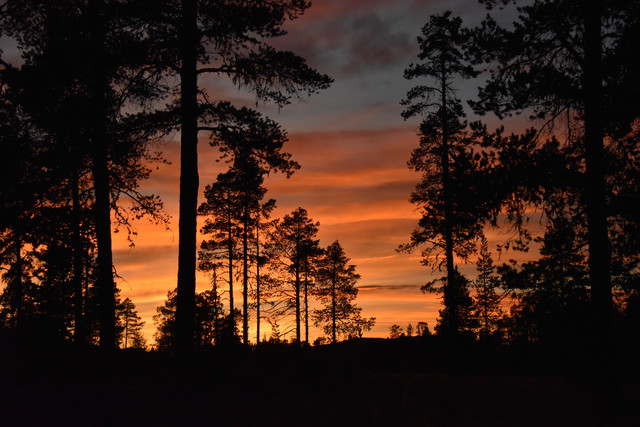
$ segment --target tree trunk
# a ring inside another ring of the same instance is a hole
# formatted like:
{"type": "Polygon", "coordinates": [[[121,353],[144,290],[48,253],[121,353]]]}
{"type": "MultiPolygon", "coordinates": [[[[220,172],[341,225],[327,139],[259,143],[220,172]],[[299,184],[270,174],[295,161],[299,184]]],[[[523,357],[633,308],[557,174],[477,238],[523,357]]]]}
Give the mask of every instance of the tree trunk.
{"type": "Polygon", "coordinates": [[[442,150],[441,154],[442,170],[442,189],[444,201],[444,216],[443,231],[445,242],[445,253],[447,276],[447,281],[444,291],[443,300],[448,319],[443,319],[447,330],[455,334],[459,333],[459,320],[457,294],[457,284],[455,278],[455,271],[453,249],[453,231],[452,222],[453,218],[452,209],[449,158],[449,143],[446,86],[447,81],[444,75],[441,77],[442,115],[441,119],[442,135],[442,150]]]}
{"type": "Polygon", "coordinates": [[[213,323],[214,335],[215,343],[218,344],[218,339],[220,335],[220,329],[219,320],[220,314],[218,309],[219,305],[219,301],[217,285],[217,276],[215,259],[214,258],[213,267],[213,283],[212,287],[213,295],[214,306],[213,319],[213,323]]]}
{"type": "Polygon", "coordinates": [[[100,347],[104,349],[113,349],[116,345],[115,322],[115,288],[113,276],[112,246],[110,220],[110,201],[107,166],[105,157],[106,153],[103,142],[94,140],[95,148],[93,159],[93,176],[95,192],[94,215],[96,239],[97,243],[97,283],[100,305],[100,347]]]}
{"type": "MultiPolygon", "coordinates": [[[[234,301],[233,278],[233,249],[232,228],[231,207],[229,206],[227,221],[228,245],[227,243],[228,255],[228,272],[229,290],[230,308],[230,312],[229,316],[231,325],[231,332],[234,337],[235,335],[235,316],[234,301]]],[[[228,201],[231,195],[227,194],[227,199],[228,201]]]]}
{"type": "Polygon", "coordinates": [[[73,251],[73,269],[74,309],[74,341],[77,343],[85,343],[86,337],[84,322],[84,307],[83,284],[83,265],[84,249],[82,244],[81,227],[81,210],[79,198],[79,182],[78,171],[74,171],[71,184],[72,200],[73,241],[72,239],[73,251]]]}
{"type": "Polygon", "coordinates": [[[128,316],[125,318],[124,335],[124,349],[127,349],[128,347],[128,325],[129,321],[128,316]]]}
{"type": "Polygon", "coordinates": [[[295,278],[295,291],[296,331],[296,340],[298,344],[301,342],[301,310],[300,303],[301,305],[300,290],[300,249],[300,237],[298,232],[296,243],[295,278]]]}
{"type": "Polygon", "coordinates": [[[332,319],[332,342],[335,343],[337,342],[336,326],[337,322],[336,321],[337,315],[336,310],[337,312],[336,305],[336,271],[337,267],[335,259],[333,263],[332,278],[332,286],[331,290],[332,294],[332,307],[331,311],[332,319]]]}
{"type": "Polygon", "coordinates": [[[243,343],[248,346],[248,316],[249,318],[248,309],[248,275],[249,271],[248,260],[248,228],[249,224],[248,213],[248,208],[245,202],[243,220],[243,343]]]}
{"type": "Polygon", "coordinates": [[[181,55],[181,67],[180,71],[181,85],[181,144],[179,218],[179,243],[176,316],[176,344],[178,351],[190,352],[194,347],[195,307],[196,238],[197,228],[197,200],[199,180],[198,176],[197,131],[198,114],[197,107],[197,55],[196,50],[198,39],[197,32],[197,8],[195,0],[182,0],[181,55]]]}
{"type": "Polygon", "coordinates": [[[23,274],[24,264],[22,256],[22,238],[20,230],[16,230],[14,234],[14,248],[15,254],[14,273],[12,279],[15,290],[12,294],[12,309],[15,310],[15,321],[14,325],[19,334],[24,326],[24,285],[23,274]]]}
{"type": "Polygon", "coordinates": [[[93,209],[97,250],[97,285],[99,298],[100,316],[100,348],[106,350],[116,349],[115,316],[115,289],[113,271],[110,207],[110,187],[108,165],[108,141],[106,124],[108,80],[103,56],[105,37],[105,25],[103,19],[102,2],[97,0],[90,3],[90,11],[92,24],[91,43],[93,52],[91,77],[92,119],[91,137],[92,155],[92,171],[95,200],[93,209]]]}
{"type": "Polygon", "coordinates": [[[259,247],[259,230],[260,224],[258,219],[256,230],[256,347],[260,342],[260,276],[259,247]]]}
{"type": "Polygon", "coordinates": [[[590,273],[592,308],[592,326],[595,333],[595,341],[603,354],[610,350],[608,343],[612,333],[612,301],[610,268],[611,254],[607,223],[606,208],[604,136],[602,117],[603,94],[602,83],[602,40],[601,31],[602,5],[600,1],[585,2],[585,57],[583,89],[584,93],[585,141],[585,197],[587,220],[587,234],[589,249],[588,261],[590,273]]]}
{"type": "Polygon", "coordinates": [[[490,333],[489,326],[489,314],[488,312],[489,310],[487,306],[483,311],[484,322],[485,338],[488,338],[490,333]]]}
{"type": "Polygon", "coordinates": [[[305,258],[304,284],[304,304],[305,310],[304,308],[305,326],[305,342],[308,346],[309,340],[309,329],[308,306],[308,258],[305,258]]]}

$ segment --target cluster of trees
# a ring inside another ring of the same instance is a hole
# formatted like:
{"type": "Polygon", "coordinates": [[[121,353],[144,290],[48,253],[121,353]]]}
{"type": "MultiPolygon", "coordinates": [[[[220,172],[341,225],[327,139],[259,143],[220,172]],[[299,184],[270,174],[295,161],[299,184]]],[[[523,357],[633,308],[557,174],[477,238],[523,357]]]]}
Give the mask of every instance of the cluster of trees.
{"type": "MultiPolygon", "coordinates": [[[[26,0],[0,2],[0,36],[14,40],[22,58],[11,64],[0,55],[0,263],[4,285],[0,299],[0,326],[18,331],[98,344],[105,349],[144,345],[140,335],[141,322],[131,301],[120,299],[114,278],[111,243],[112,221],[134,238],[131,219],[145,217],[162,224],[167,222],[158,196],[140,194],[139,184],[150,175],[149,161],[162,161],[149,143],[181,132],[178,286],[158,312],[158,344],[185,351],[239,337],[248,344],[252,310],[259,342],[261,318],[270,323],[274,340],[294,330],[296,342],[307,341],[310,318],[333,342],[340,336],[357,336],[372,326],[374,319],[363,319],[354,302],[358,277],[338,241],[323,249],[316,238],[318,227],[301,208],[280,219],[270,219],[276,202],[265,199],[264,176],[276,172],[289,176],[299,167],[282,148],[287,136],[278,124],[253,110],[210,98],[199,77],[226,78],[263,100],[280,106],[328,87],[332,79],[309,67],[298,55],[272,47],[271,40],[286,33],[282,25],[300,16],[311,4],[304,0],[267,1],[263,0],[26,0]],[[205,189],[206,201],[198,205],[198,135],[204,133],[230,167],[205,189]],[[212,289],[196,294],[195,281],[197,267],[211,275],[212,289]],[[202,232],[208,237],[197,253],[197,214],[207,217],[202,232]],[[233,285],[242,286],[242,309],[236,309],[233,285]],[[310,309],[309,297],[317,299],[319,308],[310,309]]],[[[421,31],[419,60],[404,71],[407,79],[423,79],[403,100],[405,119],[420,116],[420,146],[412,153],[408,166],[423,176],[410,198],[423,214],[403,251],[421,248],[425,266],[445,271],[443,278],[425,284],[424,291],[442,293],[443,305],[435,332],[446,336],[473,333],[481,337],[534,340],[590,332],[603,350],[614,331],[638,332],[640,238],[639,193],[640,71],[634,57],[634,44],[640,33],[640,1],[533,0],[518,8],[518,20],[507,29],[489,15],[477,28],[467,29],[449,12],[431,17],[421,31]],[[481,71],[489,72],[471,106],[476,114],[530,114],[541,126],[507,136],[502,128],[491,132],[482,122],[468,123],[455,84],[478,77],[481,71]],[[495,268],[484,235],[487,227],[507,227],[513,235],[499,250],[540,248],[540,259],[520,265],[514,261],[495,268]],[[477,255],[478,278],[469,281],[455,264],[471,260],[477,255]],[[528,226],[534,217],[544,230],[538,236],[528,226]]],[[[513,0],[480,0],[489,7],[509,7],[513,0]]]]}
{"type": "Polygon", "coordinates": [[[410,323],[404,328],[397,324],[393,324],[389,329],[389,338],[396,339],[402,337],[411,337],[415,336],[417,337],[430,336],[431,332],[428,326],[427,322],[419,321],[415,327],[410,323]]]}
{"type": "MultiPolygon", "coordinates": [[[[270,147],[283,135],[276,125],[247,108],[237,108],[223,100],[213,101],[197,81],[204,74],[226,78],[256,94],[257,100],[284,105],[293,97],[303,97],[329,86],[331,79],[306,65],[303,59],[290,52],[277,50],[268,41],[284,34],[283,23],[300,16],[311,4],[303,0],[274,1],[230,0],[219,1],[169,0],[71,0],[57,1],[27,0],[0,2],[0,35],[15,41],[22,58],[15,64],[0,58],[0,142],[4,151],[0,197],[0,263],[4,269],[1,318],[3,327],[40,333],[46,328],[52,335],[82,342],[97,342],[105,349],[115,348],[120,338],[120,302],[114,280],[111,243],[112,219],[133,234],[129,220],[146,216],[165,224],[160,198],[139,193],[139,182],[149,176],[148,160],[160,160],[150,148],[150,142],[180,130],[181,156],[178,283],[176,298],[176,346],[185,351],[193,348],[196,313],[196,228],[198,184],[197,157],[198,132],[210,133],[212,145],[233,158],[234,168],[259,180],[266,171],[293,166],[286,158],[271,158],[270,147]]],[[[131,323],[126,322],[124,340],[128,342],[131,323]]]]}
{"type": "Polygon", "coordinates": [[[159,198],[138,192],[139,181],[149,176],[148,161],[156,158],[147,148],[147,142],[156,129],[140,126],[140,120],[125,111],[133,104],[150,102],[155,99],[154,86],[157,82],[138,61],[143,45],[133,38],[134,17],[117,15],[109,29],[109,41],[114,44],[107,46],[103,14],[94,3],[76,7],[69,2],[2,2],[0,32],[15,40],[22,54],[22,64],[0,63],[0,143],[4,151],[0,208],[1,263],[5,285],[1,296],[0,325],[20,331],[114,347],[122,340],[123,330],[130,331],[130,320],[125,320],[125,328],[120,324],[123,316],[128,319],[131,307],[120,301],[115,285],[111,256],[111,217],[132,234],[130,219],[147,215],[159,222],[165,222],[159,198]],[[132,209],[123,209],[122,198],[132,201],[132,209]]]}
{"type": "MultiPolygon", "coordinates": [[[[322,329],[329,342],[361,336],[373,326],[376,318],[362,318],[360,308],[355,303],[358,291],[355,285],[360,277],[337,240],[326,248],[320,247],[317,237],[319,223],[312,220],[305,209],[299,208],[281,218],[270,220],[270,213],[275,204],[275,200],[259,203],[265,191],[260,191],[250,203],[245,192],[246,181],[236,182],[240,187],[232,187],[233,181],[228,180],[230,172],[220,174],[217,181],[206,188],[207,201],[201,205],[200,212],[207,215],[202,232],[211,238],[202,242],[199,254],[199,268],[210,276],[212,288],[197,294],[195,340],[196,346],[200,348],[236,342],[249,343],[249,330],[252,325],[255,329],[255,344],[268,339],[264,333],[261,337],[261,320],[270,324],[270,342],[284,341],[289,333],[294,333],[293,342],[309,344],[309,322],[322,329]],[[242,309],[237,309],[234,300],[234,287],[237,283],[242,289],[242,309]]],[[[173,290],[163,306],[157,308],[156,321],[158,328],[155,338],[158,348],[164,349],[173,347],[176,324],[176,294],[173,290]]]]}
{"type": "MultiPolygon", "coordinates": [[[[481,338],[495,337],[511,340],[559,339],[579,336],[590,337],[597,347],[595,351],[604,354],[609,340],[617,333],[638,333],[640,220],[639,163],[640,74],[630,50],[640,31],[640,2],[593,2],[537,0],[517,8],[518,20],[507,29],[489,15],[477,28],[463,28],[461,19],[448,12],[433,16],[421,30],[419,62],[406,69],[405,78],[420,78],[422,83],[409,91],[403,102],[405,119],[420,115],[420,146],[413,152],[408,166],[423,176],[410,198],[423,214],[408,243],[399,248],[406,251],[422,248],[423,264],[446,273],[442,278],[428,283],[422,289],[443,294],[443,305],[435,331],[446,336],[474,333],[481,338]],[[481,122],[469,123],[455,89],[460,80],[476,78],[482,71],[487,71],[477,99],[469,104],[477,114],[495,113],[499,118],[526,113],[541,126],[506,136],[503,127],[491,133],[481,122]],[[487,227],[506,227],[512,237],[498,246],[499,251],[540,249],[540,259],[520,265],[514,261],[495,268],[484,234],[487,227]],[[461,274],[455,263],[469,261],[477,254],[478,278],[472,281],[461,274]]],[[[490,9],[500,3],[504,8],[514,1],[483,1],[490,9]]]]}

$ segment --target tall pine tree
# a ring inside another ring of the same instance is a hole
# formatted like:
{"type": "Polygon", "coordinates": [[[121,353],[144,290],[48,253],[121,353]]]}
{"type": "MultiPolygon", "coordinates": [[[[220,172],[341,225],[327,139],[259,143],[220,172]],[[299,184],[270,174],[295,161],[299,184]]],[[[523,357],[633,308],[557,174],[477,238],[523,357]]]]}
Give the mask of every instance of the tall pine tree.
{"type": "MultiPolygon", "coordinates": [[[[529,111],[546,126],[553,126],[552,131],[565,130],[568,142],[578,141],[574,151],[582,160],[583,174],[579,185],[581,204],[586,215],[588,259],[593,309],[591,318],[597,353],[605,357],[609,347],[608,340],[612,335],[613,310],[611,270],[612,245],[608,223],[617,212],[611,210],[611,177],[607,170],[607,150],[604,143],[627,133],[640,114],[638,99],[640,85],[637,70],[637,63],[629,53],[638,35],[640,3],[636,1],[625,2],[536,0],[520,7],[518,19],[510,29],[504,28],[489,16],[475,32],[476,55],[479,61],[495,64],[491,80],[480,90],[480,100],[473,105],[477,112],[494,112],[500,117],[516,112],[529,111]]],[[[483,0],[488,6],[511,1],[483,0]]]]}
{"type": "Polygon", "coordinates": [[[276,102],[280,107],[287,104],[291,98],[313,93],[329,86],[331,79],[306,65],[303,59],[292,53],[275,49],[269,43],[270,39],[287,34],[282,25],[287,21],[297,18],[311,5],[303,0],[270,1],[246,0],[209,1],[205,0],[165,0],[154,6],[160,12],[154,32],[160,57],[158,63],[167,65],[167,70],[174,72],[179,81],[178,121],[181,133],[179,240],[177,302],[176,318],[178,327],[176,337],[180,348],[187,352],[193,345],[193,324],[195,305],[196,235],[197,198],[199,182],[197,152],[198,132],[219,124],[217,118],[225,114],[214,111],[216,102],[210,103],[205,90],[198,85],[198,77],[205,74],[230,78],[233,83],[254,92],[259,100],[276,102]]]}
{"type": "Polygon", "coordinates": [[[420,146],[413,151],[409,164],[410,169],[422,174],[422,179],[409,199],[418,206],[422,215],[417,228],[412,232],[410,243],[403,245],[399,249],[408,251],[423,246],[423,264],[439,269],[444,267],[446,275],[440,288],[435,287],[436,282],[428,282],[427,287],[443,292],[444,311],[441,320],[441,332],[454,335],[465,329],[463,318],[469,301],[466,281],[456,270],[454,255],[466,260],[475,249],[475,240],[481,232],[483,223],[482,208],[477,197],[473,197],[474,186],[471,142],[466,130],[465,114],[461,102],[456,96],[454,84],[457,79],[470,79],[478,74],[463,60],[463,49],[469,41],[469,34],[461,28],[462,20],[452,16],[451,11],[440,15],[434,15],[422,29],[418,42],[420,46],[419,63],[410,65],[404,73],[406,79],[425,79],[423,83],[411,89],[401,104],[407,107],[402,114],[405,119],[415,116],[423,117],[420,127],[420,146]]]}

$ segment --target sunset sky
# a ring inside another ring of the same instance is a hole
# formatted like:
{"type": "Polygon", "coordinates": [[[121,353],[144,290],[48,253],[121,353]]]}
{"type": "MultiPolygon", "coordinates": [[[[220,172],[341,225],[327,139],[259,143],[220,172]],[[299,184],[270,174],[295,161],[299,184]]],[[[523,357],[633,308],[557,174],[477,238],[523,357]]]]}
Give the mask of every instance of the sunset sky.
{"type": "MultiPolygon", "coordinates": [[[[306,209],[312,219],[320,222],[320,242],[323,247],[338,239],[360,275],[358,305],[363,308],[362,316],[377,318],[375,328],[365,336],[386,337],[393,322],[404,326],[426,320],[432,330],[440,304],[439,296],[421,294],[420,286],[440,273],[433,273],[419,263],[419,254],[397,254],[395,248],[407,241],[419,215],[407,199],[420,176],[407,169],[406,162],[417,142],[418,119],[403,122],[399,102],[414,83],[403,80],[403,71],[418,55],[416,36],[431,14],[451,10],[462,18],[466,25],[476,24],[487,12],[474,1],[316,0],[303,17],[287,25],[289,34],[277,41],[277,47],[291,50],[307,59],[311,65],[336,79],[331,88],[301,103],[295,102],[282,109],[260,105],[259,110],[278,122],[287,130],[290,140],[285,147],[302,166],[289,180],[274,175],[267,180],[268,197],[276,198],[278,207],[274,216],[280,217],[300,206],[306,209]]],[[[172,220],[170,230],[142,221],[136,223],[135,247],[130,248],[123,233],[115,234],[114,261],[123,298],[130,297],[147,323],[144,330],[149,344],[155,328],[152,319],[156,307],[162,304],[168,291],[176,287],[178,235],[179,144],[168,140],[160,148],[171,165],[161,165],[143,185],[143,191],[160,195],[172,220]]],[[[201,135],[199,150],[200,190],[213,181],[223,166],[216,163],[217,152],[207,144],[207,135],[201,135]]],[[[238,105],[255,106],[255,98],[237,90],[224,81],[202,79],[201,83],[213,98],[230,100],[238,105]]],[[[464,100],[473,97],[478,81],[461,86],[460,97],[464,100]]],[[[197,284],[199,292],[210,287],[207,277],[199,274],[197,284]]],[[[472,275],[475,266],[469,264],[462,269],[472,275]]],[[[490,234],[490,242],[496,243],[502,236],[490,234]]],[[[313,329],[312,339],[320,332],[313,329]]]]}

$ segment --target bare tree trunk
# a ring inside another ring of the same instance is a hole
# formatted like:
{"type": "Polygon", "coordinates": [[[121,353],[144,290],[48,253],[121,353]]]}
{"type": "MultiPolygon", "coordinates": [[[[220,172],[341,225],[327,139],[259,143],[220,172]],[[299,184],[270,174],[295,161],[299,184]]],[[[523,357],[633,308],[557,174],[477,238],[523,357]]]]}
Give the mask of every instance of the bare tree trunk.
{"type": "Polygon", "coordinates": [[[15,328],[20,333],[24,326],[24,287],[23,272],[24,264],[22,256],[22,239],[21,232],[19,229],[15,231],[13,240],[15,255],[14,273],[12,279],[15,290],[12,294],[12,307],[15,311],[15,328]]]}
{"type": "Polygon", "coordinates": [[[219,301],[218,293],[216,264],[214,259],[213,265],[212,263],[213,269],[213,282],[212,286],[214,305],[214,314],[213,312],[214,318],[214,338],[216,341],[216,345],[218,342],[218,338],[220,335],[220,328],[219,319],[220,315],[218,307],[219,301]]]}
{"type": "Polygon", "coordinates": [[[197,212],[197,195],[199,186],[197,144],[197,56],[196,52],[197,40],[197,8],[195,0],[182,0],[181,54],[182,60],[180,72],[181,84],[181,139],[179,233],[179,243],[176,318],[176,345],[179,351],[189,352],[194,348],[195,308],[195,291],[197,212]]]}
{"type": "Polygon", "coordinates": [[[305,311],[304,309],[305,323],[305,341],[307,345],[309,342],[309,333],[308,300],[308,258],[305,259],[304,283],[304,303],[305,311]]]}
{"type": "Polygon", "coordinates": [[[331,311],[332,317],[332,342],[335,343],[337,342],[337,337],[336,330],[337,324],[336,317],[337,319],[336,298],[336,271],[337,267],[335,259],[333,262],[332,279],[332,286],[331,290],[332,294],[332,307],[331,311]]]}
{"type": "Polygon", "coordinates": [[[448,331],[458,334],[460,327],[459,315],[457,283],[455,279],[455,270],[453,248],[452,201],[449,159],[449,145],[448,122],[446,88],[446,76],[442,75],[441,79],[442,115],[441,119],[442,135],[442,150],[441,154],[442,172],[442,189],[444,201],[444,228],[443,232],[445,240],[445,254],[447,274],[447,281],[444,291],[443,300],[445,308],[448,311],[445,325],[448,331]]]}
{"type": "Polygon", "coordinates": [[[248,309],[248,275],[249,271],[248,260],[248,228],[249,224],[248,215],[248,208],[245,202],[243,220],[243,343],[248,346],[248,320],[249,316],[248,309]]]}
{"type": "Polygon", "coordinates": [[[601,53],[602,43],[601,28],[602,6],[601,1],[585,2],[585,38],[584,99],[585,129],[585,197],[588,226],[589,263],[593,310],[593,326],[596,333],[596,341],[603,341],[604,345],[612,333],[612,302],[610,269],[611,253],[606,214],[605,159],[603,142],[604,136],[602,118],[602,106],[603,102],[601,53]]]}
{"type": "Polygon", "coordinates": [[[259,236],[259,230],[260,224],[258,219],[256,230],[256,346],[260,343],[260,288],[260,266],[259,257],[260,253],[259,236]]]}
{"type": "Polygon", "coordinates": [[[110,207],[110,189],[108,165],[108,142],[106,122],[107,112],[107,92],[108,84],[103,54],[105,39],[105,26],[103,14],[103,5],[101,1],[95,0],[90,3],[90,10],[92,25],[90,40],[93,52],[91,84],[92,112],[91,144],[92,148],[92,171],[95,199],[93,212],[94,216],[97,251],[97,283],[100,305],[100,348],[106,350],[116,349],[115,317],[115,288],[113,271],[110,207]]]}
{"type": "Polygon", "coordinates": [[[295,272],[295,290],[296,330],[296,340],[298,344],[301,342],[301,309],[300,305],[301,301],[300,294],[301,287],[300,272],[300,243],[299,232],[298,237],[296,241],[296,249],[295,272]]]}
{"type": "Polygon", "coordinates": [[[78,343],[83,343],[86,339],[84,320],[83,270],[83,263],[84,251],[82,246],[81,227],[81,210],[79,198],[79,182],[78,171],[73,171],[71,188],[72,196],[73,235],[73,269],[74,309],[74,341],[78,343]]]}
{"type": "MultiPolygon", "coordinates": [[[[112,349],[116,347],[115,322],[115,287],[113,276],[112,246],[110,220],[110,200],[107,168],[106,163],[106,150],[99,146],[95,151],[94,156],[93,176],[95,193],[94,211],[97,247],[97,283],[100,305],[100,347],[104,349],[112,349]]],[[[93,143],[98,146],[104,145],[102,141],[93,143]]]]}
{"type": "Polygon", "coordinates": [[[483,311],[484,325],[485,334],[485,338],[488,338],[490,333],[489,324],[489,317],[488,308],[485,308],[483,311]]]}
{"type": "Polygon", "coordinates": [[[234,301],[233,278],[233,259],[234,261],[233,252],[232,224],[231,211],[229,206],[227,221],[227,226],[228,240],[227,244],[228,252],[228,275],[229,287],[230,309],[230,315],[231,331],[233,336],[235,336],[235,316],[234,301]]]}
{"type": "Polygon", "coordinates": [[[124,349],[127,349],[128,347],[128,325],[129,321],[128,316],[125,320],[124,335],[124,349]]]}

